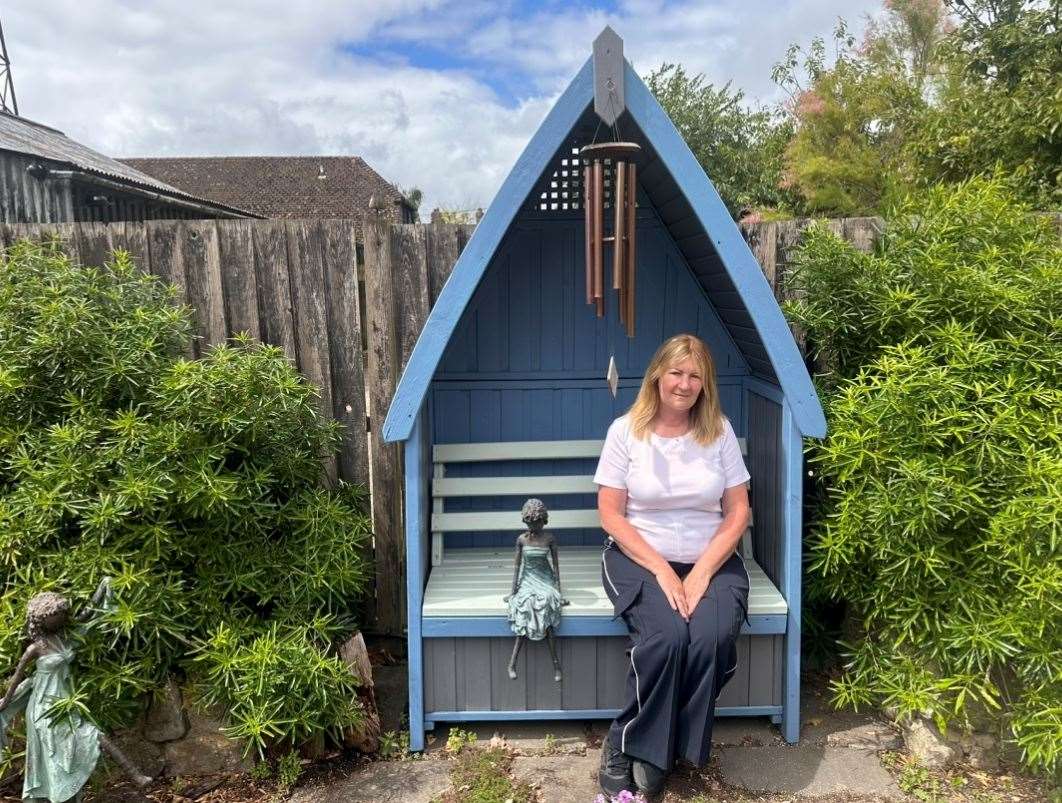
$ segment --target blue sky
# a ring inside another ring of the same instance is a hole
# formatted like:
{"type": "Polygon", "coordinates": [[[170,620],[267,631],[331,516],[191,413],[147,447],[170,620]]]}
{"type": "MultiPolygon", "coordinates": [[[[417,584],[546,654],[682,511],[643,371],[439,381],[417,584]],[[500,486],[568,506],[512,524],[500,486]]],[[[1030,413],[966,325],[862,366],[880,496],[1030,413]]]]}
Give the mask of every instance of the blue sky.
{"type": "Polygon", "coordinates": [[[881,0],[623,0],[595,3],[458,0],[315,0],[311,2],[214,0],[48,0],[17,0],[4,6],[2,21],[22,114],[56,127],[83,143],[115,156],[240,155],[360,155],[392,182],[424,189],[426,214],[432,207],[467,208],[486,205],[556,98],[588,56],[593,39],[607,23],[624,38],[626,56],[642,75],[666,61],[675,62],[719,85],[729,81],[753,102],[771,104],[781,99],[769,73],[791,42],[806,44],[816,35],[828,36],[839,14],[860,30],[862,15],[879,10],[881,0]]]}

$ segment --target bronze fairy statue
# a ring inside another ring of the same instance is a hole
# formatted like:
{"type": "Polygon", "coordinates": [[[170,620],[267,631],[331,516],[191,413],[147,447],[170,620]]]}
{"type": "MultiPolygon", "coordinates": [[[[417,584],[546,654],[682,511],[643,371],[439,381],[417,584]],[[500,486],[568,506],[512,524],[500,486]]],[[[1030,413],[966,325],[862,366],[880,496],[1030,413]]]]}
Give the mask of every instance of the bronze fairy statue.
{"type": "Polygon", "coordinates": [[[79,798],[81,790],[97,764],[101,748],[141,787],[153,780],[140,772],[124,754],[100,731],[96,724],[72,710],[56,717],[52,712],[53,706],[72,695],[71,665],[74,655],[68,628],[72,621],[78,623],[74,635],[81,635],[94,614],[106,609],[110,601],[109,579],[105,579],[82,612],[72,617],[70,602],[55,592],[38,593],[27,604],[27,631],[31,642],[19,661],[15,672],[0,703],[0,754],[4,748],[7,729],[19,714],[25,714],[26,740],[23,799],[42,799],[57,803],[79,798]],[[27,671],[35,661],[33,674],[27,677],[27,671]]]}
{"type": "Polygon", "coordinates": [[[508,620],[516,638],[508,670],[510,679],[517,678],[516,663],[525,639],[547,640],[555,672],[554,679],[559,682],[562,678],[561,667],[557,654],[554,636],[556,628],[560,623],[562,606],[570,604],[561,594],[559,564],[556,541],[552,534],[543,531],[548,521],[548,512],[544,503],[539,499],[531,498],[522,507],[522,521],[530,528],[517,538],[512,593],[503,599],[508,605],[508,620]]]}

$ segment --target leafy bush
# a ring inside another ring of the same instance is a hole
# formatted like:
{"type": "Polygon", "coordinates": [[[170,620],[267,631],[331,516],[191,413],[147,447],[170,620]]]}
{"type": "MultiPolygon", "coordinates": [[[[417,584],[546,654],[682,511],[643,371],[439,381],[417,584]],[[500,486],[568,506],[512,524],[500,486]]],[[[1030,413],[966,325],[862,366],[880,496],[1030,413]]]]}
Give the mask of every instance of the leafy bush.
{"type": "Polygon", "coordinates": [[[949,721],[964,724],[1000,707],[1028,766],[1051,771],[1062,765],[1062,634],[1059,624],[1062,574],[1062,249],[1051,223],[1016,201],[1000,180],[978,179],[951,189],[937,188],[911,198],[892,215],[877,253],[863,254],[820,228],[808,232],[795,277],[802,298],[789,306],[793,317],[806,328],[827,368],[829,436],[815,456],[826,486],[825,510],[810,545],[811,569],[833,597],[847,601],[863,626],[866,637],[850,645],[845,675],[834,686],[836,702],[893,704],[902,713],[929,712],[943,728],[949,721]]]}
{"type": "Polygon", "coordinates": [[[339,425],[318,418],[316,389],[299,376],[281,350],[245,339],[217,347],[195,362],[181,357],[191,335],[191,309],[174,305],[174,290],[139,272],[123,252],[102,268],[74,265],[55,243],[20,243],[8,250],[0,278],[0,671],[11,671],[23,647],[25,602],[40,590],[55,589],[83,603],[104,575],[113,576],[116,605],[80,647],[81,677],[93,714],[106,728],[129,723],[148,693],[172,673],[187,672],[205,702],[225,704],[232,732],[260,748],[268,737],[292,737],[357,721],[352,678],[340,671],[329,645],[354,627],[353,607],[366,582],[368,525],[362,489],[345,485],[329,490],[322,485],[322,457],[336,450],[339,425]],[[278,689],[298,689],[298,698],[277,706],[278,689]]]}

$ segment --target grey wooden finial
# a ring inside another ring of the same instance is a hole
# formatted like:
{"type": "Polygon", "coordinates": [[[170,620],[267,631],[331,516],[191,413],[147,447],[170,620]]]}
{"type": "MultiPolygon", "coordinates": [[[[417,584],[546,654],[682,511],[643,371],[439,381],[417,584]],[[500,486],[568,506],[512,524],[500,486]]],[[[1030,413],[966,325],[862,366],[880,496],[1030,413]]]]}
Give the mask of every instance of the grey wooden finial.
{"type": "Polygon", "coordinates": [[[625,109],[623,41],[611,27],[607,26],[593,42],[594,89],[594,111],[607,125],[612,126],[625,109]]]}

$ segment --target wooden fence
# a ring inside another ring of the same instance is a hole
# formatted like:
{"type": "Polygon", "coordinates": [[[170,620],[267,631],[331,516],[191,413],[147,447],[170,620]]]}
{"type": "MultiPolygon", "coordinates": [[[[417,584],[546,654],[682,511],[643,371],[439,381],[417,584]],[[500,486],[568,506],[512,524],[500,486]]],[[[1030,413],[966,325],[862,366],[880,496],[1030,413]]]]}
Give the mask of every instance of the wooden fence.
{"type": "Polygon", "coordinates": [[[354,220],[210,220],[0,225],[0,237],[6,245],[19,238],[59,235],[70,255],[84,264],[102,264],[114,248],[128,250],[139,267],[177,286],[180,299],[196,310],[195,324],[198,337],[187,355],[192,357],[240,332],[281,347],[301,372],[320,389],[320,412],[346,425],[338,457],[325,461],[326,476],[365,484],[371,488],[376,575],[375,596],[368,601],[368,629],[399,635],[405,627],[404,543],[402,528],[402,468],[398,447],[381,443],[378,433],[400,373],[437,294],[469,236],[472,227],[456,225],[393,225],[371,219],[365,227],[365,245],[356,242],[354,220]]]}
{"type": "MultiPolygon", "coordinates": [[[[367,628],[380,633],[400,635],[405,627],[405,565],[403,523],[403,466],[399,446],[381,442],[380,430],[400,375],[441,287],[474,227],[450,224],[393,224],[372,218],[364,223],[364,243],[356,242],[354,220],[294,220],[154,221],[135,223],[27,224],[0,226],[2,241],[56,234],[66,242],[69,253],[85,264],[101,264],[113,249],[126,249],[141,268],[177,286],[183,300],[196,310],[197,339],[188,356],[194,357],[241,331],[282,348],[300,371],[320,388],[320,412],[347,425],[338,458],[326,461],[327,476],[370,485],[374,533],[375,593],[369,602],[367,628]]],[[[797,220],[744,225],[742,229],[779,300],[788,297],[788,267],[808,221],[797,220]]],[[[861,218],[830,221],[831,228],[863,249],[870,247],[881,228],[879,219],[861,218]]]]}

